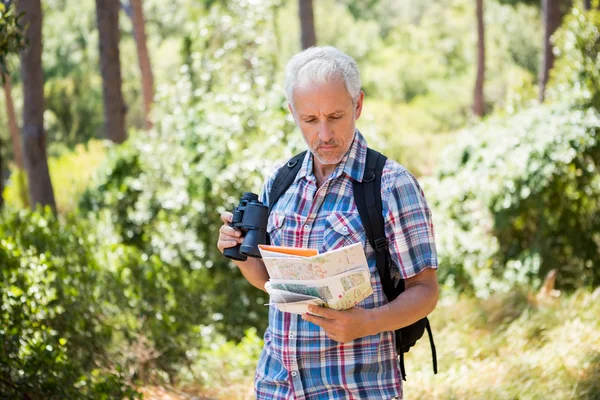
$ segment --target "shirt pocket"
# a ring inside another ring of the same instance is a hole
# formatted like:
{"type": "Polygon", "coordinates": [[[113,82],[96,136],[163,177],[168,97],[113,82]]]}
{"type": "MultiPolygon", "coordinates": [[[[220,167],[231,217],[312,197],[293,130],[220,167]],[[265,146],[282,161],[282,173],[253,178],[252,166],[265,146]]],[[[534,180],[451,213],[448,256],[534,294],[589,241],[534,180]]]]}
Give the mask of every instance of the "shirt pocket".
{"type": "Polygon", "coordinates": [[[326,217],[326,221],[323,239],[323,251],[327,251],[350,245],[357,243],[361,243],[364,249],[366,236],[361,219],[358,213],[332,212],[326,217]]]}
{"type": "Polygon", "coordinates": [[[268,220],[267,231],[270,237],[270,241],[271,245],[275,245],[280,246],[282,238],[282,230],[283,224],[285,220],[285,214],[281,212],[272,212],[268,220]]]}

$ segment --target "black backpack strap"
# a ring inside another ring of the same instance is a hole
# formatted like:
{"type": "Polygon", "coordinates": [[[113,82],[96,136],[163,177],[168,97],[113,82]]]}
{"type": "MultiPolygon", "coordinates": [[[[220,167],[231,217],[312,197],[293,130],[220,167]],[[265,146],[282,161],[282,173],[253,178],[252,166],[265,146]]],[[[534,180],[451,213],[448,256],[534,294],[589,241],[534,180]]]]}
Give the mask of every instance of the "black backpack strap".
{"type": "MultiPolygon", "coordinates": [[[[386,298],[390,301],[396,298],[398,294],[393,283],[389,266],[391,259],[384,225],[383,208],[381,193],[381,178],[384,166],[387,158],[378,152],[368,148],[363,178],[362,182],[353,181],[354,199],[368,239],[376,254],[376,265],[386,298]]],[[[399,362],[403,380],[406,380],[403,351],[399,351],[399,362]]],[[[402,348],[402,336],[399,329],[395,333],[398,350],[402,348]]]]}
{"type": "Polygon", "coordinates": [[[428,333],[430,344],[432,351],[432,357],[434,374],[437,374],[437,355],[435,346],[432,333],[430,324],[428,318],[424,318],[426,319],[426,328],[428,333]]]}
{"type": "Polygon", "coordinates": [[[302,161],[307,152],[306,150],[292,157],[283,167],[281,167],[278,171],[270,189],[268,201],[269,213],[270,214],[274,206],[278,200],[287,190],[293,182],[302,164],[302,161]]]}
{"type": "MultiPolygon", "coordinates": [[[[362,182],[353,181],[354,199],[369,242],[376,253],[376,263],[383,289],[389,302],[393,300],[404,291],[404,281],[400,280],[399,285],[395,286],[391,277],[390,265],[391,261],[387,239],[385,233],[385,221],[383,217],[383,207],[381,193],[381,181],[382,173],[387,157],[374,150],[368,148],[367,153],[365,169],[362,182]]],[[[399,362],[403,380],[406,380],[402,332],[399,328],[395,333],[399,357],[399,362]]],[[[434,373],[437,373],[437,357],[430,325],[428,319],[424,317],[424,323],[429,335],[432,353],[434,373]]]]}
{"type": "Polygon", "coordinates": [[[383,168],[387,159],[385,156],[374,150],[368,148],[367,153],[365,169],[362,182],[356,181],[353,182],[354,199],[366,233],[367,239],[376,253],[376,264],[384,291],[389,301],[395,298],[394,291],[394,287],[388,266],[390,259],[387,239],[385,234],[383,212],[383,208],[381,194],[381,179],[383,168]]]}

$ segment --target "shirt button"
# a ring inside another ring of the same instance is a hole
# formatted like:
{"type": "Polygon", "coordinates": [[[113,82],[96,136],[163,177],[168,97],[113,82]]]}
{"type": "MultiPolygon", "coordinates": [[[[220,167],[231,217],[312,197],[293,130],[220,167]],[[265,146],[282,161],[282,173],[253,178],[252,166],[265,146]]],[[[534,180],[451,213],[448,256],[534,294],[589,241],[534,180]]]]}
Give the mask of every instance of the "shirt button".
{"type": "Polygon", "coordinates": [[[294,377],[298,376],[297,375],[297,372],[295,371],[294,371],[290,374],[294,377]]]}
{"type": "Polygon", "coordinates": [[[342,229],[343,232],[348,232],[348,227],[347,226],[343,226],[342,229]]]}
{"type": "Polygon", "coordinates": [[[289,339],[294,339],[294,334],[292,333],[289,334],[289,339]]]}
{"type": "Polygon", "coordinates": [[[304,230],[309,230],[310,229],[310,225],[309,224],[305,224],[307,225],[304,225],[304,230]]]}

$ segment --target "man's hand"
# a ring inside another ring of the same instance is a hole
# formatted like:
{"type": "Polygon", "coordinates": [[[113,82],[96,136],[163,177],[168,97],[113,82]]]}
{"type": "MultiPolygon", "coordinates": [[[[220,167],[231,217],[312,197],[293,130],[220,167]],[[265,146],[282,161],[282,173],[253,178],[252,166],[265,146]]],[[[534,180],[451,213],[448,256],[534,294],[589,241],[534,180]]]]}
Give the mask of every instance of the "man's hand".
{"type": "MultiPolygon", "coordinates": [[[[240,270],[248,282],[260,290],[266,291],[264,287],[269,278],[263,261],[259,258],[248,257],[246,261],[231,260],[240,270]]],[[[242,243],[244,239],[239,231],[236,230],[229,225],[232,219],[233,214],[230,212],[223,212],[221,215],[221,219],[223,223],[219,230],[219,238],[217,244],[218,249],[223,253],[225,249],[236,246],[238,244],[242,243]]]]}
{"type": "Polygon", "coordinates": [[[359,307],[355,307],[343,311],[339,311],[314,305],[309,305],[309,311],[320,316],[307,314],[303,314],[302,318],[319,326],[325,330],[327,336],[331,339],[341,343],[345,343],[363,337],[368,336],[373,334],[370,329],[370,317],[369,310],[359,307]]]}
{"type": "Polygon", "coordinates": [[[221,219],[224,223],[219,230],[219,238],[217,244],[218,249],[223,253],[226,248],[234,247],[238,244],[243,242],[243,238],[241,236],[241,232],[236,230],[229,225],[232,219],[233,214],[230,212],[223,212],[221,215],[221,219]]]}

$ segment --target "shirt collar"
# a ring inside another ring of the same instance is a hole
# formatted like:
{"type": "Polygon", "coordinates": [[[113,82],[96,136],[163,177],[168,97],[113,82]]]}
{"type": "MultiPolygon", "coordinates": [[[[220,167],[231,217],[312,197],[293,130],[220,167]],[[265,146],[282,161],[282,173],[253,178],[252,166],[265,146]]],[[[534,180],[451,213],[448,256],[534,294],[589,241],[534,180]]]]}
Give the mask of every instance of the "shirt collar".
{"type": "MultiPolygon", "coordinates": [[[[349,149],[332,174],[330,179],[335,179],[344,173],[353,179],[362,182],[365,167],[367,147],[367,143],[365,139],[358,129],[356,128],[353,142],[349,149]]],[[[313,172],[313,154],[308,150],[302,162],[302,165],[295,179],[294,183],[303,177],[310,181],[315,181],[316,179],[313,172]]]]}

